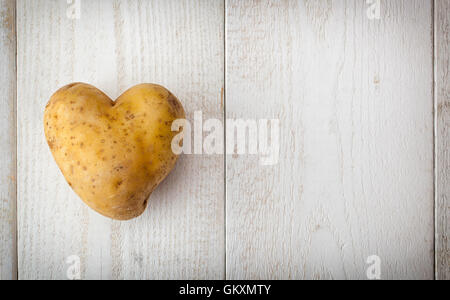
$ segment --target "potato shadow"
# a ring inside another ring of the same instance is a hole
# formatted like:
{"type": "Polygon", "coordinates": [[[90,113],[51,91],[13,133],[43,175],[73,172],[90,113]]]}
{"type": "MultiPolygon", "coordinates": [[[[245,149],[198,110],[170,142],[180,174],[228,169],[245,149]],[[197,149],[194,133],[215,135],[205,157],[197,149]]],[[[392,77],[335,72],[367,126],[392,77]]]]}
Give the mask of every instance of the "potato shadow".
{"type": "Polygon", "coordinates": [[[183,177],[188,173],[187,171],[189,167],[192,167],[192,158],[185,155],[181,155],[178,160],[174,168],[152,193],[147,200],[149,204],[146,210],[141,217],[152,217],[147,215],[156,212],[154,211],[159,211],[163,207],[168,205],[170,201],[175,201],[180,195],[182,187],[185,186],[185,181],[183,177]]]}

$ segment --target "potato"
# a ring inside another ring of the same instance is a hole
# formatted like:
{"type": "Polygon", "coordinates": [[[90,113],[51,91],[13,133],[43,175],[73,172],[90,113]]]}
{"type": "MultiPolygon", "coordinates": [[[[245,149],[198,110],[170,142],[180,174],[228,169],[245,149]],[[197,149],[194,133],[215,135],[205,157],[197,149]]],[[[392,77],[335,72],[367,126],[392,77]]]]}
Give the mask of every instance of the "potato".
{"type": "Polygon", "coordinates": [[[107,217],[119,220],[127,220],[140,216],[147,207],[149,196],[175,166],[177,159],[171,148],[172,138],[179,133],[171,131],[172,122],[177,119],[185,119],[184,109],[178,99],[164,87],[153,84],[142,84],[129,89],[114,102],[102,92],[93,86],[82,83],[73,83],[62,88],[53,95],[46,106],[44,117],[44,126],[46,138],[54,158],[68,183],[80,198],[94,210],[107,217]]]}

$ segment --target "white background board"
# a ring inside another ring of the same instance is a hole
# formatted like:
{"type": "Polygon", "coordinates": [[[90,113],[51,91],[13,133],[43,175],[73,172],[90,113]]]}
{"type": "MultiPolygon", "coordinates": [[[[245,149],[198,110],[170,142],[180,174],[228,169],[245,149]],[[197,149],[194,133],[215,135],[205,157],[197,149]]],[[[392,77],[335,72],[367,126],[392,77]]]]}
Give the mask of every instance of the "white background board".
{"type": "Polygon", "coordinates": [[[62,0],[1,0],[0,46],[1,72],[1,128],[9,134],[2,135],[0,197],[0,279],[65,279],[68,267],[67,258],[73,255],[80,257],[81,277],[87,279],[319,279],[366,278],[367,258],[374,254],[380,257],[382,279],[418,279],[448,278],[448,201],[449,197],[448,120],[448,0],[380,0],[380,15],[369,19],[366,1],[353,0],[319,1],[299,0],[265,1],[211,0],[107,0],[81,1],[79,20],[67,17],[71,5],[62,0]],[[117,222],[104,218],[87,208],[70,189],[53,160],[46,144],[42,124],[43,110],[48,99],[60,86],[76,81],[89,82],[115,98],[128,88],[143,81],[163,84],[182,101],[191,120],[195,111],[201,110],[204,118],[280,119],[280,157],[276,166],[260,166],[258,156],[243,155],[183,156],[175,170],[150,198],[150,206],[143,216],[130,222],[117,222]]]}
{"type": "Polygon", "coordinates": [[[325,279],[366,278],[367,258],[375,254],[381,258],[381,276],[387,278],[433,279],[433,174],[432,13],[431,1],[412,0],[383,2],[380,19],[369,20],[365,1],[230,1],[227,10],[227,39],[226,92],[227,118],[275,118],[281,121],[280,162],[274,167],[259,166],[257,159],[243,157],[227,159],[227,275],[233,279],[325,279]]]}
{"type": "Polygon", "coordinates": [[[202,109],[208,117],[222,118],[221,93],[223,85],[223,3],[219,1],[82,1],[80,19],[71,20],[65,15],[68,7],[65,1],[26,1],[18,1],[18,170],[19,278],[65,278],[67,269],[66,258],[73,255],[81,257],[81,278],[122,279],[146,278],[181,279],[221,279],[224,275],[224,193],[223,158],[186,156],[179,161],[176,169],[151,197],[149,207],[143,216],[131,222],[117,222],[102,217],[88,209],[75,195],[65,181],[53,160],[46,144],[42,126],[43,109],[50,96],[59,87],[74,81],[88,82],[103,90],[114,99],[131,86],[144,82],[161,83],[175,94],[191,112],[202,109]]]}
{"type": "Polygon", "coordinates": [[[450,231],[450,58],[450,18],[450,1],[446,0],[438,0],[435,6],[435,68],[436,124],[436,213],[436,278],[442,280],[450,280],[450,241],[449,237],[450,231]]]}
{"type": "Polygon", "coordinates": [[[16,127],[16,115],[15,111],[16,91],[16,74],[15,57],[16,45],[15,22],[15,5],[14,1],[8,0],[0,0],[0,108],[0,127],[2,130],[0,137],[0,168],[1,172],[0,177],[0,280],[11,279],[15,279],[17,275],[16,234],[16,127]]]}

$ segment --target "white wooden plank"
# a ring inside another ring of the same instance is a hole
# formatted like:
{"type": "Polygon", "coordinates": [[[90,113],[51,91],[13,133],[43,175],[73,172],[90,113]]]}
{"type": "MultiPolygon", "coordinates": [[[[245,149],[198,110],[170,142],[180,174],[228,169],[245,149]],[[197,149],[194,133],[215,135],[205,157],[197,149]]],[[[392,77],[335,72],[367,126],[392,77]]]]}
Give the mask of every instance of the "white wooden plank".
{"type": "Polygon", "coordinates": [[[141,218],[127,222],[117,222],[102,217],[88,209],[75,195],[64,180],[50,154],[43,135],[42,118],[45,103],[57,88],[74,81],[81,81],[93,84],[115,99],[126,89],[138,83],[149,82],[162,84],[174,93],[183,103],[190,118],[195,110],[203,110],[204,116],[222,118],[220,99],[224,79],[223,26],[223,1],[190,0],[124,1],[81,1],[80,19],[73,20],[66,17],[67,1],[34,1],[18,0],[18,157],[19,279],[65,278],[67,269],[66,258],[75,254],[80,257],[81,279],[221,279],[224,275],[224,186],[223,157],[182,156],[175,170],[150,198],[150,206],[141,218]]]}
{"type": "Polygon", "coordinates": [[[227,118],[276,118],[281,121],[279,165],[261,167],[257,156],[227,156],[227,213],[227,279],[365,279],[368,267],[367,258],[376,254],[380,259],[381,279],[433,279],[433,113],[432,80],[432,2],[420,0],[381,1],[380,19],[369,19],[366,1],[250,1],[228,0],[226,4],[226,98],[227,118]]]}
{"type": "Polygon", "coordinates": [[[450,27],[450,1],[446,0],[437,0],[435,3],[435,80],[436,86],[435,90],[436,102],[436,177],[436,279],[443,280],[450,280],[450,243],[449,239],[450,231],[450,128],[450,49],[449,41],[450,27]]]}
{"type": "Polygon", "coordinates": [[[1,172],[0,189],[0,280],[15,279],[17,276],[16,235],[16,120],[15,113],[16,91],[16,45],[15,22],[15,1],[11,0],[0,0],[0,111],[0,127],[2,130],[0,137],[0,168],[1,172]]]}

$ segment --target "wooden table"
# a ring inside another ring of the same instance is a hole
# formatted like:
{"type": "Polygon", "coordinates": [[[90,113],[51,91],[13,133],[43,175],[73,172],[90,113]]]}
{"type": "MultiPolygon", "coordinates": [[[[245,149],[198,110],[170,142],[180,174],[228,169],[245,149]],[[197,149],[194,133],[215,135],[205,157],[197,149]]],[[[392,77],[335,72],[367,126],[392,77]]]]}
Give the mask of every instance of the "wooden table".
{"type": "Polygon", "coordinates": [[[210,0],[80,0],[0,0],[0,128],[4,131],[0,138],[0,279],[64,279],[73,265],[79,266],[81,279],[365,279],[376,266],[382,279],[450,279],[449,221],[450,167],[449,0],[300,0],[296,1],[210,0]],[[171,90],[183,103],[191,120],[195,111],[203,111],[203,119],[278,119],[280,123],[280,148],[278,164],[263,167],[256,155],[184,155],[172,173],[150,198],[150,206],[141,218],[127,222],[117,222],[102,217],[85,206],[68,186],[52,158],[44,137],[42,120],[45,104],[58,87],[77,81],[92,83],[114,99],[132,85],[144,82],[160,83],[171,90]]]}

